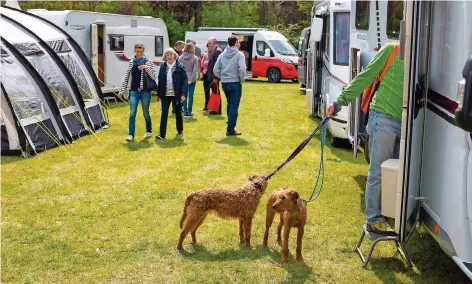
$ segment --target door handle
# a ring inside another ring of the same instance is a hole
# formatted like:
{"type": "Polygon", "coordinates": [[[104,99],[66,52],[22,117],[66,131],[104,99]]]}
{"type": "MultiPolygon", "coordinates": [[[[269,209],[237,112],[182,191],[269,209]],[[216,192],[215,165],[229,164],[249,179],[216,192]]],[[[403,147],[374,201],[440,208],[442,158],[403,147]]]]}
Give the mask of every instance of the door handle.
{"type": "Polygon", "coordinates": [[[257,56],[256,57],[255,55],[254,60],[257,60],[257,56]]]}

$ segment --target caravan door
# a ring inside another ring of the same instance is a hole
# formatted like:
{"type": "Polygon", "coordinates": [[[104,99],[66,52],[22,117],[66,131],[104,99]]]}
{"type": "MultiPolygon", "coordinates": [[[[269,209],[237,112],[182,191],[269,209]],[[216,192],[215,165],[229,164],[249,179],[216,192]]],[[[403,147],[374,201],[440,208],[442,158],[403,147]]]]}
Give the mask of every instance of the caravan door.
{"type": "Polygon", "coordinates": [[[96,23],[91,23],[90,32],[90,41],[91,45],[90,49],[91,51],[90,58],[92,66],[98,79],[101,87],[105,87],[105,57],[104,48],[106,31],[105,30],[105,23],[96,23]]]}

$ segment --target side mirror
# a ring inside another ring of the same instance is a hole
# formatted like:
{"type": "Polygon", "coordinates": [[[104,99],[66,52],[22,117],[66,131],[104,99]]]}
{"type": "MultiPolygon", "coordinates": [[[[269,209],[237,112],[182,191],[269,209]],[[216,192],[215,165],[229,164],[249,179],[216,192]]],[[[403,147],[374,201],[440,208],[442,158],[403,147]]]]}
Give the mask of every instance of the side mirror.
{"type": "Polygon", "coordinates": [[[323,21],[321,18],[315,17],[316,18],[312,18],[310,36],[310,42],[313,44],[321,41],[323,26],[323,21]]]}
{"type": "Polygon", "coordinates": [[[269,48],[265,49],[265,51],[264,56],[267,57],[271,57],[271,53],[269,48]]]}
{"type": "Polygon", "coordinates": [[[470,57],[466,63],[464,68],[462,74],[464,78],[459,84],[458,93],[458,100],[459,106],[455,114],[456,125],[464,130],[472,133],[472,57],[470,57]]]}

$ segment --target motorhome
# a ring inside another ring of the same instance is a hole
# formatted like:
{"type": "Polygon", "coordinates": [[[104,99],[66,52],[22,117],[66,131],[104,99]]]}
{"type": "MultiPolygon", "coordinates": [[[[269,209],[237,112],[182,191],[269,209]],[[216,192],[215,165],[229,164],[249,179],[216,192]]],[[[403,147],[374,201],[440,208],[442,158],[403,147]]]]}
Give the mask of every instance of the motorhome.
{"type": "Polygon", "coordinates": [[[82,48],[90,59],[94,70],[100,82],[103,94],[118,91],[121,80],[127,69],[128,63],[134,54],[134,45],[141,42],[145,47],[145,55],[150,59],[158,66],[163,62],[162,58],[164,50],[169,47],[169,39],[166,25],[162,19],[148,16],[133,16],[103,13],[99,13],[82,11],[49,11],[42,9],[34,9],[28,11],[48,20],[67,32],[82,48]]]}
{"type": "Polygon", "coordinates": [[[241,45],[241,51],[246,55],[247,77],[266,77],[271,82],[278,82],[283,79],[287,79],[296,82],[298,77],[298,55],[296,50],[290,43],[285,36],[277,32],[259,28],[208,28],[198,28],[197,44],[202,50],[202,52],[206,51],[206,44],[209,37],[215,37],[219,43],[224,41],[226,43],[229,36],[233,35],[238,37],[241,45]]]}
{"type": "MultiPolygon", "coordinates": [[[[387,160],[382,166],[382,214],[395,219],[395,230],[401,243],[405,244],[414,232],[429,233],[470,279],[472,279],[472,95],[472,29],[472,1],[380,1],[362,2],[353,1],[351,11],[355,20],[351,21],[351,35],[362,41],[358,43],[351,41],[351,73],[353,78],[365,64],[359,49],[368,51],[380,43],[398,39],[400,46],[399,55],[405,65],[402,124],[401,136],[399,140],[400,158],[387,160]],[[379,26],[380,32],[381,37],[376,31],[379,26]],[[378,19],[383,19],[383,25],[378,19]]],[[[352,125],[358,137],[353,137],[355,142],[363,132],[364,122],[357,116],[352,125]]],[[[312,26],[313,41],[319,41],[321,37],[320,20],[315,20],[312,26]]],[[[353,114],[360,113],[360,105],[353,102],[353,114]]]]}
{"type": "Polygon", "coordinates": [[[211,37],[215,37],[217,41],[219,47],[223,50],[227,47],[227,43],[228,37],[232,34],[229,32],[217,32],[217,33],[209,31],[200,31],[196,32],[186,31],[185,35],[185,39],[191,39],[195,41],[197,46],[201,49],[202,55],[209,50],[207,48],[208,39],[211,37]]]}
{"type": "Polygon", "coordinates": [[[304,28],[301,32],[298,44],[298,80],[300,84],[300,91],[305,93],[307,86],[310,81],[309,77],[310,65],[309,59],[310,59],[309,45],[310,31],[310,27],[304,28]]]}
{"type": "MultiPolygon", "coordinates": [[[[326,1],[314,1],[312,21],[312,29],[314,22],[322,21],[322,38],[318,41],[310,43],[311,69],[311,87],[306,89],[307,99],[307,104],[310,110],[311,115],[319,117],[324,117],[329,104],[336,100],[340,94],[343,88],[349,82],[349,42],[350,32],[349,27],[351,6],[350,1],[326,1]]],[[[331,135],[331,146],[336,147],[346,144],[348,138],[347,133],[348,108],[343,106],[336,118],[331,119],[328,123],[328,128],[331,135]]],[[[311,39],[313,36],[313,30],[311,30],[311,39]]]]}

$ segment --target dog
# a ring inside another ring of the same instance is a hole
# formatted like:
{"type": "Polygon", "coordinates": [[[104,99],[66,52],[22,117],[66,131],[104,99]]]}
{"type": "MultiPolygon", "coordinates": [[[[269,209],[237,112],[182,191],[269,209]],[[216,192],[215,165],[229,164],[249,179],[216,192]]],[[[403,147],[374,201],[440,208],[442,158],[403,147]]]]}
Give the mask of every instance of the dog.
{"type": "Polygon", "coordinates": [[[297,240],[296,255],[297,260],[303,260],[302,253],[302,240],[307,217],[307,212],[305,203],[299,198],[299,194],[295,190],[288,188],[278,189],[271,194],[267,202],[266,209],[267,210],[266,217],[266,228],[263,241],[263,247],[267,247],[268,243],[269,230],[271,226],[276,213],[279,213],[280,217],[280,223],[277,229],[277,242],[283,246],[281,260],[283,263],[287,260],[289,252],[288,245],[289,236],[291,228],[298,228],[297,240]],[[282,242],[281,233],[283,227],[283,244],[282,242]]]}
{"type": "Polygon", "coordinates": [[[180,223],[181,232],[177,247],[177,250],[182,250],[182,242],[190,231],[193,245],[197,242],[196,237],[196,232],[210,212],[216,213],[216,215],[222,218],[234,218],[239,219],[239,235],[241,244],[245,243],[245,247],[250,247],[251,229],[253,217],[260,202],[260,200],[267,187],[267,180],[261,175],[252,175],[244,186],[236,190],[231,191],[211,189],[205,189],[201,191],[190,194],[186,199],[182,217],[180,223]]]}

